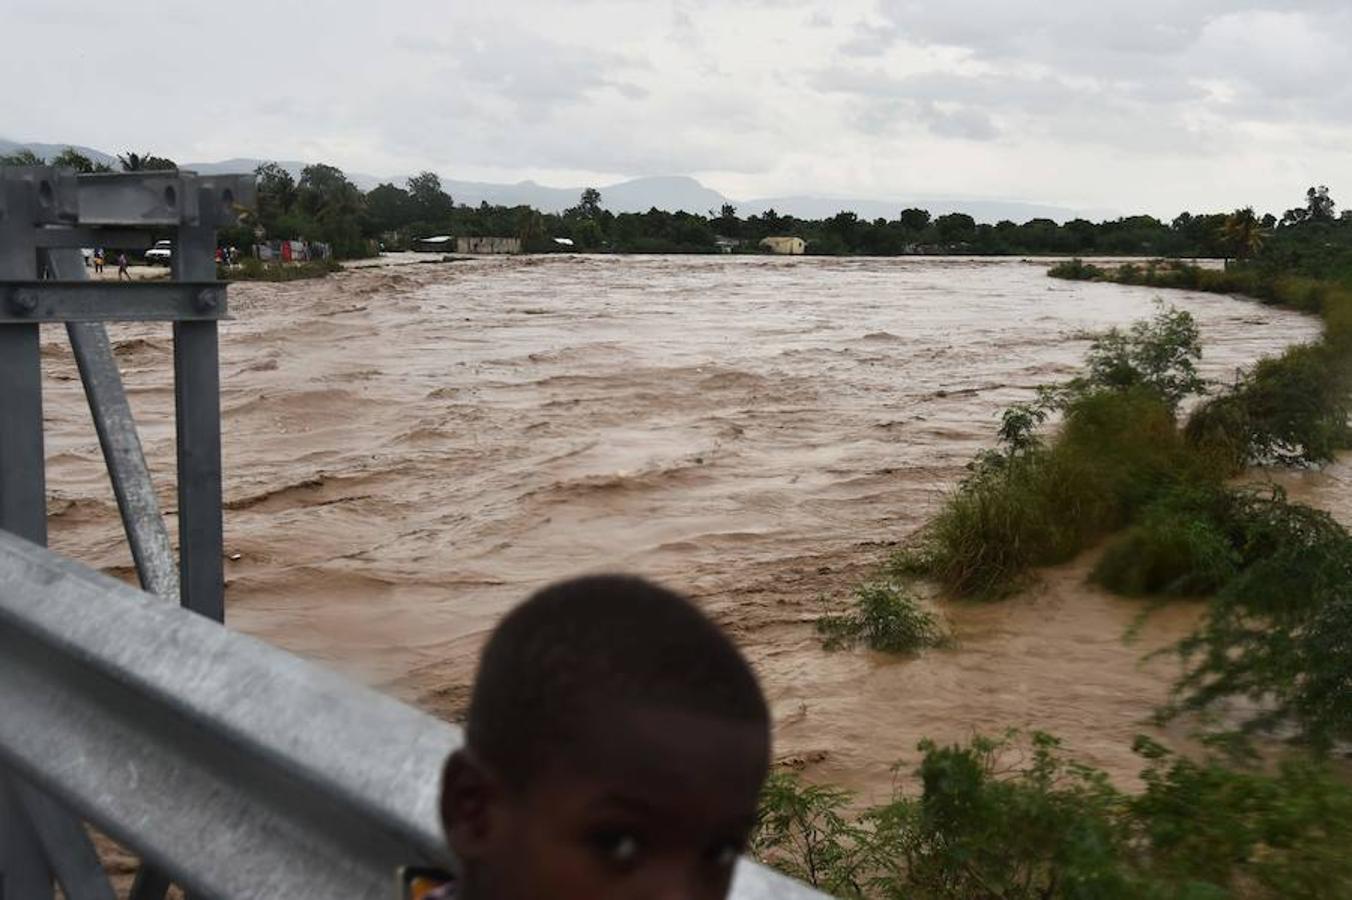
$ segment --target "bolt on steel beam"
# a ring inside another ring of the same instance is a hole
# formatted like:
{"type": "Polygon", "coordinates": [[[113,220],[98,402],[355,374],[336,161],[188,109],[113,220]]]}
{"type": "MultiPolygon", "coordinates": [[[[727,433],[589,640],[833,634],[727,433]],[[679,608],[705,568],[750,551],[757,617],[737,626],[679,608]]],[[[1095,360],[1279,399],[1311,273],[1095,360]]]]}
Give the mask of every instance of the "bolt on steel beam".
{"type": "Polygon", "coordinates": [[[135,282],[116,284],[87,281],[45,281],[0,281],[0,323],[158,321],[218,320],[228,317],[226,285],[220,282],[135,282]]]}

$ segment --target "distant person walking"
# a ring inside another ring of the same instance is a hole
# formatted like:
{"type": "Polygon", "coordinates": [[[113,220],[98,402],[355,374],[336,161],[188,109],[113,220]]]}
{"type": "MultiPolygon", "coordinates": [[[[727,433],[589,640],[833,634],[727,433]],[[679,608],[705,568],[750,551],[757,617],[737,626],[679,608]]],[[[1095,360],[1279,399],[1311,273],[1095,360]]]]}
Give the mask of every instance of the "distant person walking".
{"type": "Polygon", "coordinates": [[[119,281],[125,278],[131,281],[128,269],[128,261],[125,252],[119,252],[117,259],[118,269],[117,276],[119,281]]]}
{"type": "Polygon", "coordinates": [[[99,248],[94,251],[93,258],[93,263],[95,274],[102,274],[104,270],[104,252],[102,248],[99,248]]]}

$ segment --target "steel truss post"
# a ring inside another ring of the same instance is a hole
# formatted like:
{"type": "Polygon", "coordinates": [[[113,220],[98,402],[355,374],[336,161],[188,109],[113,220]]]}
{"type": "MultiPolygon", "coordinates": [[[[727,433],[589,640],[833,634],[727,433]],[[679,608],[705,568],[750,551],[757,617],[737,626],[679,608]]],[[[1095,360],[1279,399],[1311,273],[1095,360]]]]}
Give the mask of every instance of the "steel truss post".
{"type": "MultiPolygon", "coordinates": [[[[221,433],[218,331],[216,321],[175,321],[174,326],[174,354],[180,560],[180,593],[182,605],[219,622],[224,620],[224,594],[221,433]]],[[[215,229],[210,226],[185,226],[178,229],[178,242],[173,255],[174,277],[179,282],[215,279],[215,229]]]]}
{"type": "MultiPolygon", "coordinates": [[[[102,322],[67,322],[66,327],[136,567],[143,589],[176,603],[179,597],[178,577],[171,544],[116,362],[102,322]]],[[[81,281],[87,277],[79,250],[45,250],[48,269],[61,281],[81,281]]]]}
{"type": "MultiPolygon", "coordinates": [[[[0,527],[43,546],[47,541],[44,440],[43,435],[39,326],[35,324],[0,325],[0,527]]],[[[52,898],[53,876],[38,836],[20,798],[14,781],[0,774],[0,898],[52,898]]],[[[0,280],[29,280],[37,277],[36,225],[40,200],[34,188],[45,184],[50,199],[51,183],[21,170],[19,178],[0,178],[0,280]]]]}

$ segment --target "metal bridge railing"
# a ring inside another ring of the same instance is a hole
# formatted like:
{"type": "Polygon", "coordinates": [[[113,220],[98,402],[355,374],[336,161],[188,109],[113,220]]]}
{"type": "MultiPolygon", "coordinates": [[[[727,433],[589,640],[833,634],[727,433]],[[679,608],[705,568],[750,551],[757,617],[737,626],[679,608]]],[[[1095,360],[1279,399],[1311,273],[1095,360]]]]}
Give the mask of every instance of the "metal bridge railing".
{"type": "MultiPolygon", "coordinates": [[[[441,766],[462,738],[459,729],[320,667],[161,600],[5,532],[0,532],[0,761],[20,791],[48,798],[51,810],[68,809],[144,857],[156,872],[203,898],[394,898],[394,876],[399,865],[452,865],[437,810],[441,766]]],[[[740,900],[821,896],[787,879],[744,861],[732,894],[740,900]]],[[[76,856],[53,861],[68,897],[111,897],[96,886],[95,860],[76,856]]]]}

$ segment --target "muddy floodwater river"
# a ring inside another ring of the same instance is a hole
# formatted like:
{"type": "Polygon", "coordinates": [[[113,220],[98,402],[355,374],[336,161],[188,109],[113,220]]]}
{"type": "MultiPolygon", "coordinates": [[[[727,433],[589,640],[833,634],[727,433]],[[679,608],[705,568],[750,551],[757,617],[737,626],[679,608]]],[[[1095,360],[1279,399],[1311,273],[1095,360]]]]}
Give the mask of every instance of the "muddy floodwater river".
{"type": "MultiPolygon", "coordinates": [[[[316,281],[231,287],[232,320],[221,329],[229,625],[356,675],[443,716],[461,712],[478,645],[507,607],[547,581],[582,572],[623,569],[652,576],[690,593],[731,631],[756,663],[774,708],[778,758],[879,800],[890,789],[892,763],[913,761],[920,736],[951,741],[1016,725],[1056,732],[1081,756],[1125,778],[1138,769],[1127,746],[1165,695],[1174,667],[1167,658],[1141,664],[1143,654],[1184,633],[1199,610],[1184,604],[1151,617],[1131,644],[1123,639],[1142,607],[1086,586],[1084,561],[1045,574],[1035,589],[998,605],[945,604],[958,645],[913,659],[821,650],[811,624],[828,598],[840,598],[934,512],[975,451],[990,444],[1000,409],[1075,371],[1092,331],[1150,316],[1158,290],[1049,280],[1044,260],[543,257],[362,269],[316,281]]],[[[63,332],[44,333],[52,542],[56,548],[127,578],[131,570],[95,437],[63,332]]],[[[1166,299],[1198,318],[1205,346],[1202,372],[1213,380],[1318,332],[1315,319],[1222,296],[1173,292],[1166,299]]],[[[165,509],[173,509],[172,345],[165,327],[116,327],[112,333],[165,509]]]]}

